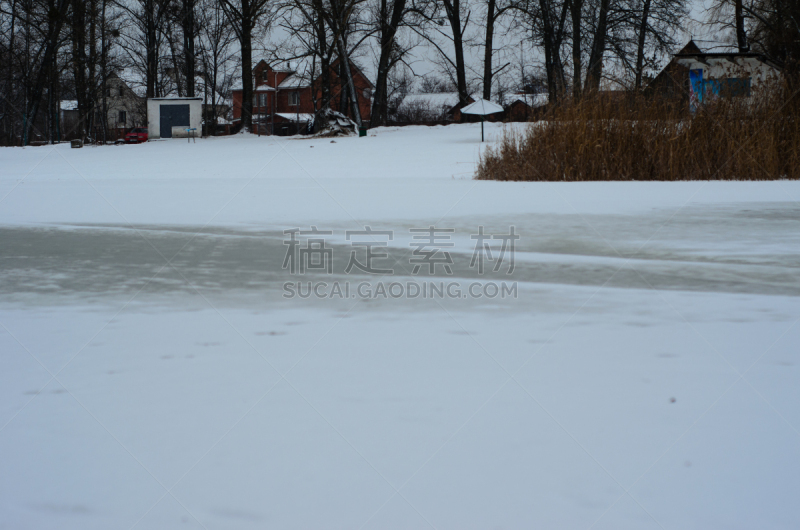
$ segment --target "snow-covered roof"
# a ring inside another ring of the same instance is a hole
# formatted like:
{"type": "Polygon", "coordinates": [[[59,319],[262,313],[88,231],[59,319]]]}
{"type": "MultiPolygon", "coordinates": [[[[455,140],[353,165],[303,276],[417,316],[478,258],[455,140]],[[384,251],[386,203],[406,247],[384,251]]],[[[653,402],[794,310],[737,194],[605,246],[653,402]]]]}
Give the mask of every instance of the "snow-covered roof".
{"type": "Polygon", "coordinates": [[[468,114],[484,116],[493,114],[503,112],[503,108],[499,105],[490,101],[479,98],[475,102],[465,106],[461,110],[462,114],[468,114]]]}
{"type": "Polygon", "coordinates": [[[408,105],[417,106],[417,105],[426,106],[433,108],[445,107],[450,108],[459,103],[459,96],[457,92],[448,92],[446,93],[435,93],[413,94],[409,94],[404,97],[400,105],[401,108],[408,105]]]}
{"type": "Polygon", "coordinates": [[[176,97],[178,96],[173,97],[171,96],[169,97],[148,98],[149,100],[160,101],[202,101],[203,98],[198,96],[194,97],[176,97]]]}
{"type": "Polygon", "coordinates": [[[70,111],[77,110],[78,108],[78,104],[77,100],[62,100],[60,103],[60,109],[66,111],[70,111]]]}
{"type": "MultiPolygon", "coordinates": [[[[294,59],[291,63],[279,63],[279,65],[269,67],[276,73],[290,73],[282,82],[278,84],[277,90],[306,88],[311,86],[314,78],[320,75],[320,64],[309,58],[294,59]]],[[[235,82],[231,88],[233,90],[243,90],[243,85],[240,79],[235,82]]],[[[359,69],[355,63],[351,63],[354,68],[359,69]]],[[[260,65],[261,59],[254,64],[260,65]]],[[[452,104],[459,102],[456,94],[456,102],[452,104]]],[[[369,79],[365,80],[371,85],[369,79]]],[[[269,62],[264,60],[268,65],[269,62]]]]}
{"type": "Polygon", "coordinates": [[[510,98],[512,104],[517,101],[525,103],[532,108],[543,106],[547,104],[549,100],[549,97],[547,93],[540,93],[536,94],[515,94],[510,98]]]}
{"type": "Polygon", "coordinates": [[[138,70],[131,68],[119,68],[113,73],[122,81],[139,97],[144,97],[146,93],[145,79],[138,70]]]}
{"type": "Polygon", "coordinates": [[[278,86],[278,89],[303,88],[307,87],[311,85],[311,77],[308,73],[300,72],[295,72],[282,81],[278,86]]]}
{"type": "MultiPolygon", "coordinates": [[[[311,61],[307,60],[299,60],[293,68],[291,64],[284,63],[280,63],[274,66],[270,66],[271,70],[277,73],[287,73],[291,74],[279,84],[278,89],[304,88],[310,86],[311,82],[310,76],[311,66],[311,61]]],[[[237,79],[232,85],[231,90],[243,90],[243,84],[241,79],[237,79]]],[[[254,62],[254,65],[259,65],[263,60],[267,65],[271,64],[265,58],[254,62]]],[[[263,85],[253,90],[274,90],[263,85]]]]}
{"type": "Polygon", "coordinates": [[[290,121],[297,122],[299,123],[313,121],[315,115],[306,113],[275,113],[275,115],[290,121]]]}

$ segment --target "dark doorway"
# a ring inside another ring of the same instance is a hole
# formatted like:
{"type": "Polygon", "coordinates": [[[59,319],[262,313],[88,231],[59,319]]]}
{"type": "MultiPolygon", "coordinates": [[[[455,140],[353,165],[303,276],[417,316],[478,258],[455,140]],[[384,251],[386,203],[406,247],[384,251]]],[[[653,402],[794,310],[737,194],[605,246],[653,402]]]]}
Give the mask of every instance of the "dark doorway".
{"type": "Polygon", "coordinates": [[[189,116],[189,105],[160,105],[160,138],[172,138],[172,127],[177,126],[182,126],[189,128],[190,123],[189,116]]]}

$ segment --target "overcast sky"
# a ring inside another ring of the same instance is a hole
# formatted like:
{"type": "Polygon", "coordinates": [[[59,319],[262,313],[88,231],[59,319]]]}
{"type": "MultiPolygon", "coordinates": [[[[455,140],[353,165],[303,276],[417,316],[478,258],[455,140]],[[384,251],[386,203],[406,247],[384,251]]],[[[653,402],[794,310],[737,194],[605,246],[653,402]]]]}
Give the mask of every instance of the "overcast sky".
{"type": "MultiPolygon", "coordinates": [[[[503,34],[499,29],[495,39],[495,49],[501,49],[495,59],[495,65],[499,66],[510,62],[503,74],[513,80],[521,79],[522,64],[528,74],[533,70],[540,71],[543,65],[543,51],[532,47],[529,41],[520,45],[520,33],[503,34]]],[[[683,26],[681,34],[677,35],[678,46],[676,51],[692,38],[703,50],[718,51],[725,45],[726,33],[708,24],[708,9],[714,0],[690,0],[690,13],[683,26]]],[[[416,75],[441,74],[435,62],[437,52],[432,47],[423,43],[414,49],[408,61],[416,75]]],[[[465,48],[468,68],[468,78],[481,78],[483,64],[483,49],[479,46],[465,48]]],[[[371,47],[365,47],[355,59],[369,77],[373,77],[377,60],[377,48],[373,42],[371,47]]],[[[276,28],[267,39],[272,43],[285,41],[287,34],[276,28]]],[[[477,24],[473,24],[472,31],[483,32],[477,24]]],[[[448,42],[441,42],[442,48],[449,51],[448,42]]],[[[665,65],[670,57],[666,56],[662,59],[665,65]]],[[[260,56],[256,53],[254,59],[258,60],[260,56]]],[[[298,67],[297,61],[291,66],[298,67]]]]}

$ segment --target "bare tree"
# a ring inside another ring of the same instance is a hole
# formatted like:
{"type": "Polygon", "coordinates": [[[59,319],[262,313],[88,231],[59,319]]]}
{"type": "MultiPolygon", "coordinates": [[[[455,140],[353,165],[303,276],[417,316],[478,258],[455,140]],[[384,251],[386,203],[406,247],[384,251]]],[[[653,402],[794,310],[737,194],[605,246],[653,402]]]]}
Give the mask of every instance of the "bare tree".
{"type": "Polygon", "coordinates": [[[253,94],[254,85],[253,80],[253,36],[261,29],[260,24],[264,23],[270,12],[270,0],[220,0],[221,5],[230,22],[233,29],[239,41],[241,49],[241,78],[243,87],[242,96],[242,124],[248,132],[252,126],[253,94]]]}
{"type": "Polygon", "coordinates": [[[642,85],[643,74],[645,67],[645,56],[648,48],[647,37],[651,37],[649,48],[656,52],[667,53],[675,44],[674,36],[681,26],[684,19],[687,14],[687,9],[684,0],[643,0],[636,30],[637,37],[636,56],[634,71],[634,89],[640,89],[642,85]]]}
{"type": "Polygon", "coordinates": [[[572,51],[573,73],[572,86],[574,99],[580,98],[582,91],[582,84],[581,80],[583,73],[582,49],[583,43],[583,9],[585,4],[585,0],[570,0],[569,5],[572,29],[572,51]]]}
{"type": "Polygon", "coordinates": [[[204,88],[204,100],[209,110],[205,113],[206,129],[207,134],[213,133],[216,128],[220,114],[219,104],[222,96],[230,94],[233,78],[232,71],[238,57],[232,48],[236,38],[230,23],[217,0],[205,0],[200,5],[199,30],[198,39],[200,60],[203,70],[204,88]]]}
{"type": "Polygon", "coordinates": [[[457,88],[455,83],[453,80],[439,77],[435,75],[428,75],[423,77],[419,85],[419,93],[433,93],[456,92],[457,88]]]}
{"type": "Polygon", "coordinates": [[[493,69],[494,44],[494,38],[496,23],[501,16],[515,7],[514,2],[507,0],[490,0],[486,0],[485,32],[484,47],[483,80],[483,99],[487,100],[491,100],[492,88],[492,83],[495,76],[501,71],[507,67],[510,63],[505,64],[496,70],[493,69]]]}
{"type": "Polygon", "coordinates": [[[465,104],[469,97],[466,78],[466,65],[464,53],[464,38],[467,27],[469,23],[471,12],[468,7],[468,3],[464,0],[441,0],[448,20],[450,24],[452,41],[454,53],[454,61],[451,62],[455,68],[456,76],[456,84],[459,95],[460,103],[465,104]]]}
{"type": "Polygon", "coordinates": [[[54,91],[57,81],[53,78],[56,74],[55,64],[59,47],[61,43],[62,29],[66,21],[71,0],[48,0],[41,6],[44,10],[39,14],[44,14],[44,28],[40,45],[33,62],[36,73],[31,77],[30,97],[26,106],[26,123],[23,135],[26,140],[30,138],[41,107],[43,93],[46,85],[48,88],[48,111],[49,139],[51,143],[55,140],[53,129],[52,116],[54,109],[54,91]]]}
{"type": "Polygon", "coordinates": [[[569,3],[565,0],[530,0],[522,4],[518,8],[528,19],[535,42],[540,43],[544,50],[545,63],[544,67],[546,75],[548,92],[550,101],[555,102],[563,97],[566,87],[565,71],[561,53],[565,38],[565,26],[569,3]]]}
{"type": "MultiPolygon", "coordinates": [[[[131,63],[144,73],[146,98],[160,97],[164,94],[160,77],[161,73],[160,68],[161,49],[166,33],[172,38],[171,32],[166,32],[165,26],[169,20],[169,11],[171,7],[168,0],[128,0],[119,3],[125,14],[127,24],[122,34],[123,38],[122,45],[131,63]]],[[[104,9],[109,7],[103,4],[104,9]]]]}
{"type": "Polygon", "coordinates": [[[413,10],[407,8],[407,0],[380,0],[376,15],[376,26],[378,34],[379,48],[379,54],[373,103],[370,119],[370,126],[385,125],[388,119],[389,107],[389,77],[394,67],[403,60],[410,47],[399,44],[397,37],[398,30],[408,19],[413,14],[413,10]]]}
{"type": "Polygon", "coordinates": [[[413,29],[416,33],[429,43],[436,53],[437,58],[434,62],[439,66],[440,70],[451,78],[459,94],[459,99],[462,104],[467,102],[470,95],[466,74],[467,68],[465,53],[465,46],[468,42],[467,33],[471,16],[469,0],[433,0],[429,2],[422,2],[413,9],[428,23],[413,29]],[[452,55],[441,43],[440,38],[449,43],[448,47],[452,51],[452,55]]]}
{"type": "MultiPolygon", "coordinates": [[[[333,40],[339,60],[339,77],[347,85],[342,92],[342,110],[349,104],[353,119],[360,128],[362,124],[362,120],[358,102],[358,95],[353,81],[350,60],[351,50],[348,46],[348,37],[353,33],[353,25],[357,23],[357,14],[366,0],[328,0],[327,5],[323,12],[325,19],[333,34],[333,40]]],[[[357,48],[357,44],[351,48],[357,48]]]]}
{"type": "Polygon", "coordinates": [[[303,75],[309,77],[317,116],[314,127],[325,128],[325,114],[319,111],[329,108],[338,96],[339,108],[343,113],[351,115],[357,123],[361,123],[357,92],[352,79],[351,57],[374,32],[374,28],[365,20],[364,0],[288,0],[279,9],[280,16],[278,24],[293,36],[293,43],[283,43],[271,52],[277,62],[306,58],[311,60],[303,75]],[[334,91],[332,86],[334,67],[340,82],[339,90],[334,91]]]}
{"type": "Polygon", "coordinates": [[[791,74],[797,74],[800,69],[800,4],[795,0],[753,0],[752,4],[748,3],[743,5],[743,9],[751,23],[751,29],[750,42],[754,48],[766,54],[791,74]]]}
{"type": "Polygon", "coordinates": [[[88,63],[86,34],[87,22],[87,0],[73,0],[73,5],[71,21],[73,78],[75,96],[77,101],[79,136],[83,139],[86,135],[87,118],[90,113],[94,99],[88,77],[88,63]]]}
{"type": "Polygon", "coordinates": [[[186,81],[186,95],[189,97],[195,97],[195,79],[196,59],[195,54],[196,26],[196,15],[195,10],[196,0],[182,0],[182,5],[181,20],[183,39],[184,62],[186,81]]]}
{"type": "Polygon", "coordinates": [[[599,0],[599,6],[597,22],[594,33],[592,42],[591,53],[589,59],[586,77],[585,86],[587,90],[598,91],[602,75],[603,67],[604,54],[606,50],[606,42],[608,35],[608,24],[609,12],[611,8],[611,0],[599,0]]]}

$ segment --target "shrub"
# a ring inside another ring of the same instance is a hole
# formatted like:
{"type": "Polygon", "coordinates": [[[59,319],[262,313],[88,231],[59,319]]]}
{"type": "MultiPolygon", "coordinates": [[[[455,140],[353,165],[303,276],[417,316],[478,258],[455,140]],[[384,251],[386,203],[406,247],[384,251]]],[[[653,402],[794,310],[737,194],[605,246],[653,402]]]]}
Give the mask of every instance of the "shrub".
{"type": "Polygon", "coordinates": [[[393,118],[396,123],[421,124],[431,122],[445,122],[451,120],[452,117],[447,114],[451,106],[445,105],[437,105],[427,101],[415,101],[411,102],[405,102],[399,106],[393,118]]]}

